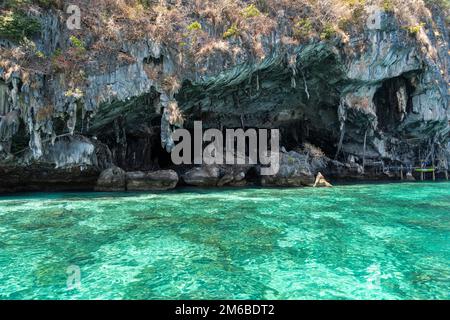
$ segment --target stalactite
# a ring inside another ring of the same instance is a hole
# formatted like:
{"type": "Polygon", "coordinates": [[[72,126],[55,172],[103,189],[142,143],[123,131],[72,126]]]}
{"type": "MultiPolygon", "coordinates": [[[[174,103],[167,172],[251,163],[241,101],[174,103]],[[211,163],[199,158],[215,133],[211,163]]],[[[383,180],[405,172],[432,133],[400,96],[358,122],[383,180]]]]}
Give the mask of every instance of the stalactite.
{"type": "Polygon", "coordinates": [[[14,135],[18,132],[19,128],[19,115],[18,111],[12,111],[0,118],[0,155],[3,153],[9,154],[11,150],[11,140],[14,135]]]}
{"type": "Polygon", "coordinates": [[[296,85],[296,80],[295,78],[297,74],[297,55],[293,54],[288,57],[288,66],[291,70],[292,71],[291,82],[291,86],[292,88],[296,88],[297,84],[296,85]]]}
{"type": "Polygon", "coordinates": [[[338,109],[338,116],[340,124],[340,137],[337,150],[335,157],[335,159],[337,159],[341,151],[345,135],[345,125],[347,118],[347,112],[344,99],[342,99],[338,109]]]}
{"type": "Polygon", "coordinates": [[[363,152],[363,161],[362,163],[363,173],[365,173],[366,154],[367,140],[368,127],[365,131],[364,139],[363,152]]]}
{"type": "Polygon", "coordinates": [[[310,99],[310,95],[307,84],[306,79],[304,73],[302,69],[300,69],[304,83],[304,89],[307,96],[308,101],[310,99]]]}
{"type": "Polygon", "coordinates": [[[10,95],[9,93],[8,86],[6,85],[2,82],[0,82],[0,116],[6,114],[10,111],[9,100],[10,95]]]}
{"type": "Polygon", "coordinates": [[[18,96],[19,90],[18,86],[19,82],[19,79],[15,77],[13,77],[12,80],[13,89],[11,91],[10,96],[11,100],[12,110],[16,109],[18,105],[18,96]]]}
{"type": "Polygon", "coordinates": [[[170,115],[167,108],[164,108],[164,111],[161,120],[161,139],[162,145],[166,150],[167,152],[171,152],[175,145],[172,137],[172,133],[173,133],[171,128],[169,118],[170,120],[170,115]]]}
{"type": "Polygon", "coordinates": [[[396,93],[398,105],[398,111],[400,115],[400,121],[403,121],[406,115],[407,102],[408,98],[406,87],[407,86],[403,85],[402,84],[396,93]]]}
{"type": "Polygon", "coordinates": [[[162,145],[166,150],[167,152],[171,152],[175,145],[172,136],[174,128],[179,128],[183,127],[184,119],[178,107],[177,101],[173,98],[169,98],[164,92],[160,97],[160,104],[163,111],[161,119],[161,141],[162,145]]]}
{"type": "Polygon", "coordinates": [[[36,129],[33,129],[30,136],[30,140],[29,144],[32,155],[34,160],[37,160],[41,158],[43,154],[42,148],[42,144],[40,132],[36,129]]]}
{"type": "Polygon", "coordinates": [[[73,99],[69,104],[68,110],[69,118],[67,122],[67,128],[68,128],[71,135],[73,135],[75,130],[77,118],[77,105],[75,101],[73,99]]]}

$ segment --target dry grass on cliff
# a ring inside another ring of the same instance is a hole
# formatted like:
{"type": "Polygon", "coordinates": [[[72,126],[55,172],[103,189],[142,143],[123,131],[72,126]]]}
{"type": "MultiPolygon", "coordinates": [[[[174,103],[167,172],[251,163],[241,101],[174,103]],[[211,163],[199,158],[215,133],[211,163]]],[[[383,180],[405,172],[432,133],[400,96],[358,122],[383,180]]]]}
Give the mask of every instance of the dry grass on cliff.
{"type": "MultiPolygon", "coordinates": [[[[308,41],[312,38],[329,39],[339,35],[343,36],[352,30],[362,30],[368,17],[365,8],[375,5],[396,15],[403,26],[414,33],[421,28],[423,23],[430,21],[431,13],[429,8],[433,6],[446,7],[447,0],[281,0],[256,0],[252,1],[232,0],[157,1],[127,0],[95,0],[96,12],[86,13],[86,19],[93,18],[98,22],[87,24],[98,34],[100,39],[113,38],[120,34],[128,39],[135,40],[149,36],[181,51],[201,56],[216,50],[223,51],[224,46],[220,41],[236,42],[248,49],[255,48],[254,52],[257,56],[264,57],[261,47],[261,36],[269,35],[279,24],[281,20],[288,22],[284,27],[285,42],[289,42],[289,38],[296,38],[297,42],[308,41]],[[201,28],[188,28],[196,22],[201,28]],[[215,40],[219,45],[214,45],[215,40]]],[[[88,5],[85,1],[76,1],[88,8],[93,6],[91,0],[88,5]]]]}
{"type": "MultiPolygon", "coordinates": [[[[282,44],[288,47],[312,40],[328,40],[339,37],[345,41],[347,34],[360,32],[364,26],[368,16],[365,8],[375,5],[395,14],[403,27],[422,43],[430,55],[434,55],[433,47],[424,30],[426,24],[432,24],[430,8],[438,8],[442,12],[448,12],[449,0],[255,0],[251,1],[237,0],[197,0],[187,1],[147,0],[62,0],[55,1],[26,0],[7,0],[15,6],[3,7],[2,11],[23,6],[29,8],[38,4],[46,10],[50,7],[61,9],[70,4],[78,5],[82,12],[82,30],[71,32],[64,31],[64,36],[74,35],[82,41],[86,39],[86,51],[82,54],[70,46],[61,48],[61,53],[46,59],[58,68],[54,71],[64,72],[71,68],[79,68],[87,61],[97,61],[101,65],[101,61],[130,63],[134,60],[121,54],[123,42],[135,42],[145,38],[151,38],[162,43],[171,50],[179,53],[186,66],[192,67],[201,64],[214,56],[235,60],[240,56],[246,58],[243,54],[250,54],[257,59],[263,59],[266,54],[263,43],[265,37],[269,36],[273,30],[281,31],[282,44]]],[[[15,62],[37,61],[34,66],[44,65],[42,59],[22,57],[15,62]]],[[[2,59],[10,59],[5,52],[2,59]]],[[[41,55],[35,51],[34,56],[41,55]]]]}

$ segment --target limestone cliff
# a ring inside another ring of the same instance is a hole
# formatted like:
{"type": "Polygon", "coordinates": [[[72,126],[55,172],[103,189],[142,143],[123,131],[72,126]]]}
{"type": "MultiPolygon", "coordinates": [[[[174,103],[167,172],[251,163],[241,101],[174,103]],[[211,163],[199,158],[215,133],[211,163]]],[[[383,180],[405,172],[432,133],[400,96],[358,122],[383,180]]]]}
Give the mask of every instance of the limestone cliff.
{"type": "MultiPolygon", "coordinates": [[[[312,175],[320,171],[335,178],[386,178],[396,174],[395,168],[416,166],[423,162],[433,162],[440,172],[447,171],[450,160],[449,57],[448,1],[406,1],[410,7],[400,7],[396,1],[270,1],[26,1],[13,5],[9,0],[2,6],[0,27],[0,191],[51,188],[92,188],[101,171],[114,165],[128,171],[147,171],[172,168],[169,152],[173,147],[172,132],[177,127],[192,128],[193,121],[202,120],[205,128],[280,128],[283,149],[310,157],[303,164],[312,175]],[[81,11],[81,29],[70,30],[66,23],[70,16],[66,10],[68,5],[77,5],[81,11]],[[322,158],[320,166],[314,165],[308,147],[318,151],[322,158]],[[36,30],[23,29],[19,23],[26,18],[37,24],[36,30]],[[17,34],[12,33],[13,27],[23,30],[17,34]]],[[[190,168],[173,168],[182,171],[190,168]]]]}

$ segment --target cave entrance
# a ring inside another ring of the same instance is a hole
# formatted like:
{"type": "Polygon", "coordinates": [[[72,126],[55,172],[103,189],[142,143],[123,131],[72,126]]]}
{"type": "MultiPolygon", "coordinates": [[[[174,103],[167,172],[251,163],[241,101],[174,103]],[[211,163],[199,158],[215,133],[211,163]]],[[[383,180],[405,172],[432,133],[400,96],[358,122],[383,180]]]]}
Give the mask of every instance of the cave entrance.
{"type": "Polygon", "coordinates": [[[124,169],[128,171],[145,171],[160,170],[169,168],[173,165],[170,154],[162,147],[161,140],[161,130],[160,125],[161,119],[161,115],[155,115],[152,119],[145,124],[133,129],[132,130],[129,126],[126,131],[126,142],[122,144],[108,143],[113,152],[113,156],[117,164],[124,169]]]}
{"type": "Polygon", "coordinates": [[[113,101],[112,103],[102,105],[91,124],[88,133],[107,145],[111,153],[114,164],[127,171],[150,171],[164,169],[168,168],[172,166],[171,155],[161,146],[161,115],[158,111],[159,105],[159,93],[152,89],[149,93],[142,95],[126,103],[119,101],[113,101]]]}
{"type": "Polygon", "coordinates": [[[376,111],[379,129],[385,132],[394,131],[398,124],[403,121],[406,115],[412,111],[412,94],[415,89],[408,78],[404,77],[399,77],[385,81],[377,91],[374,96],[374,103],[376,107],[376,111]]]}
{"type": "Polygon", "coordinates": [[[313,122],[315,119],[304,118],[304,119],[297,120],[286,123],[280,126],[280,147],[282,146],[286,148],[286,150],[295,150],[306,143],[309,143],[321,149],[326,155],[330,157],[336,153],[337,149],[335,142],[335,135],[320,129],[324,126],[320,123],[313,122]]]}

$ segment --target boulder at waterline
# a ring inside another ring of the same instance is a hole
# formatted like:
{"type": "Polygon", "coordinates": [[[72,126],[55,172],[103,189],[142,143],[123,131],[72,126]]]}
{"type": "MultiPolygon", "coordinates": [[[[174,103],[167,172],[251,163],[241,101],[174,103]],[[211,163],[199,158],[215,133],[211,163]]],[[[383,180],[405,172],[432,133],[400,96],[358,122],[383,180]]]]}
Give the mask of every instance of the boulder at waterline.
{"type": "Polygon", "coordinates": [[[322,187],[329,188],[333,186],[327,181],[323,175],[319,172],[316,178],[316,180],[314,184],[314,187],[322,187]]]}
{"type": "Polygon", "coordinates": [[[175,171],[171,170],[160,170],[162,171],[148,172],[130,172],[126,174],[127,178],[127,191],[162,191],[172,189],[176,187],[178,183],[179,179],[178,175],[175,171]]]}
{"type": "Polygon", "coordinates": [[[213,186],[217,186],[220,179],[220,169],[215,166],[206,166],[194,168],[186,172],[182,177],[184,182],[189,185],[196,186],[204,187],[213,186]]]}
{"type": "Polygon", "coordinates": [[[105,170],[101,173],[96,185],[95,190],[101,192],[105,192],[126,191],[126,172],[120,168],[115,166],[105,170]]]}
{"type": "Polygon", "coordinates": [[[261,185],[269,187],[292,187],[311,186],[314,184],[315,180],[307,157],[294,151],[290,151],[289,153],[280,153],[280,167],[277,174],[270,176],[261,176],[261,185]]]}

